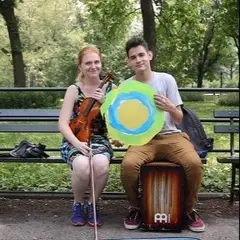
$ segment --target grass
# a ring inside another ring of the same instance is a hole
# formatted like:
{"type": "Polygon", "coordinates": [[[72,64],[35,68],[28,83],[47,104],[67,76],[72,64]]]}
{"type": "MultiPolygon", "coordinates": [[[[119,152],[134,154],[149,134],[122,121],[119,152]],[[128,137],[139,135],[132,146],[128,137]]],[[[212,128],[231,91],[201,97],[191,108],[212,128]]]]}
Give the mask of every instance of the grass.
{"type": "MultiPolygon", "coordinates": [[[[71,189],[70,176],[70,171],[66,164],[45,164],[1,163],[0,174],[0,189],[5,190],[27,190],[60,191],[68,191],[71,189]]],[[[222,192],[229,192],[230,180],[230,164],[219,164],[216,160],[217,154],[211,153],[208,156],[208,162],[204,168],[204,177],[201,191],[213,192],[217,191],[222,192]]],[[[25,139],[33,143],[41,143],[47,145],[48,148],[59,148],[62,138],[60,134],[34,134],[18,133],[12,134],[0,133],[0,137],[1,147],[7,147],[12,148],[22,140],[25,139]]],[[[195,111],[200,118],[213,118],[213,111],[216,109],[220,110],[223,109],[237,109],[237,107],[228,107],[216,106],[215,101],[207,101],[203,102],[186,102],[185,106],[195,111]]],[[[110,170],[108,183],[105,190],[112,191],[123,191],[120,179],[120,172],[119,174],[120,165],[111,165],[110,170]]],[[[206,123],[204,126],[208,137],[212,137],[215,139],[214,148],[229,148],[229,135],[213,134],[213,123],[206,123]]],[[[239,143],[239,137],[236,137],[236,147],[239,143]]]]}

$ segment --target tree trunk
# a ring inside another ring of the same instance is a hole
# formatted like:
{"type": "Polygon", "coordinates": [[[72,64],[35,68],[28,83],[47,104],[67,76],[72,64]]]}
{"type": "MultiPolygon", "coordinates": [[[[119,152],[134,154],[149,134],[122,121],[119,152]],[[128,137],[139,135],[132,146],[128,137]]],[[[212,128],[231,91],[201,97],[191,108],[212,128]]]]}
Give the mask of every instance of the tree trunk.
{"type": "MultiPolygon", "coordinates": [[[[240,52],[239,37],[239,22],[240,6],[240,1],[238,0],[236,1],[237,7],[237,24],[236,22],[237,26],[237,32],[236,36],[237,35],[235,39],[235,43],[237,48],[238,58],[238,65],[240,62],[240,52]]],[[[238,80],[238,86],[236,87],[240,88],[240,80],[238,80]]]]}
{"type": "Polygon", "coordinates": [[[230,69],[230,78],[232,81],[233,77],[233,72],[234,74],[233,65],[235,64],[231,64],[230,69]]]}
{"type": "Polygon", "coordinates": [[[17,87],[26,87],[26,78],[24,70],[24,63],[23,59],[21,43],[18,28],[17,20],[14,13],[14,9],[13,5],[7,5],[9,6],[3,9],[0,9],[7,26],[10,41],[12,57],[12,61],[14,74],[14,86],[17,87]]]}
{"type": "Polygon", "coordinates": [[[152,0],[142,0],[140,1],[141,7],[142,16],[143,22],[143,32],[145,41],[148,43],[149,47],[149,48],[153,53],[153,58],[151,62],[151,66],[153,70],[155,65],[156,47],[156,31],[155,24],[154,11],[153,7],[152,0]]]}
{"type": "Polygon", "coordinates": [[[203,79],[205,74],[210,66],[219,58],[219,54],[218,54],[212,59],[209,58],[209,54],[210,46],[212,42],[214,35],[214,21],[213,21],[208,24],[208,25],[205,35],[202,48],[200,49],[197,67],[197,86],[198,88],[202,88],[203,84],[203,79]]]}
{"type": "Polygon", "coordinates": [[[202,88],[203,84],[203,80],[205,72],[204,74],[204,63],[200,63],[198,64],[197,79],[197,88],[202,88]]]}

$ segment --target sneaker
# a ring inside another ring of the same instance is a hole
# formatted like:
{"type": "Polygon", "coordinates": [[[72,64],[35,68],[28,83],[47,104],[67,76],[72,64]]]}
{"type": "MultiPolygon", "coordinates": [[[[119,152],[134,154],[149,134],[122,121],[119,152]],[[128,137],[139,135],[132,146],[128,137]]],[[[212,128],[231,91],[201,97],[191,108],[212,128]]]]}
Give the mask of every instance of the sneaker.
{"type": "Polygon", "coordinates": [[[186,222],[189,229],[194,232],[203,232],[205,229],[205,225],[203,221],[200,217],[198,213],[194,210],[190,213],[186,213],[186,222]]]}
{"type": "Polygon", "coordinates": [[[72,213],[73,211],[71,221],[74,226],[83,226],[85,223],[86,222],[84,214],[84,204],[82,203],[75,203],[73,204],[72,213]]]}
{"type": "Polygon", "coordinates": [[[126,218],[124,218],[124,225],[126,229],[131,230],[138,229],[141,223],[140,212],[140,210],[136,208],[130,208],[129,212],[126,218]]]}
{"type": "MultiPolygon", "coordinates": [[[[90,226],[94,226],[95,225],[94,222],[94,218],[93,203],[89,204],[89,202],[87,206],[88,214],[88,223],[90,226]]],[[[103,221],[102,217],[101,217],[99,212],[98,205],[96,205],[96,220],[97,226],[101,226],[103,225],[103,221]]]]}

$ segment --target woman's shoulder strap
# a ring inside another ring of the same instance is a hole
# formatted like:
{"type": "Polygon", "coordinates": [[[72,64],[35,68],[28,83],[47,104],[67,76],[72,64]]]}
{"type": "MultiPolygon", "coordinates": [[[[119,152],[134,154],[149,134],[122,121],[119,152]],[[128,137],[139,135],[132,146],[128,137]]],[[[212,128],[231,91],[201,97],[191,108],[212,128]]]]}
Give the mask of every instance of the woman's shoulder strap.
{"type": "Polygon", "coordinates": [[[106,88],[106,93],[110,92],[111,91],[113,86],[112,82],[109,82],[106,88]]]}
{"type": "Polygon", "coordinates": [[[82,92],[80,86],[76,83],[73,85],[76,87],[78,91],[78,95],[80,95],[82,92]]]}

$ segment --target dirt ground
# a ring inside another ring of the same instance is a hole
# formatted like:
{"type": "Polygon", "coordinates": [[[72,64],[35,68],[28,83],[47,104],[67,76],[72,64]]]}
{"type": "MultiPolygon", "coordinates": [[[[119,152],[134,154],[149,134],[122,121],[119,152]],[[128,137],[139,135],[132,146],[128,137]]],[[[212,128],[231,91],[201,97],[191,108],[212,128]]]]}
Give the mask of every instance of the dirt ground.
{"type": "MultiPolygon", "coordinates": [[[[0,240],[59,240],[76,240],[74,239],[89,240],[94,239],[94,229],[88,226],[78,227],[74,227],[70,225],[71,207],[72,202],[68,199],[46,200],[6,199],[2,198],[0,201],[0,240]]],[[[101,201],[100,206],[105,223],[98,231],[99,239],[117,239],[146,238],[174,236],[175,237],[194,237],[200,239],[236,240],[239,239],[239,201],[230,206],[228,200],[218,199],[201,200],[196,207],[206,224],[206,231],[203,233],[193,233],[188,230],[184,230],[180,233],[144,232],[140,230],[129,231],[123,228],[122,220],[126,213],[128,205],[125,200],[105,200],[101,201]]]]}

